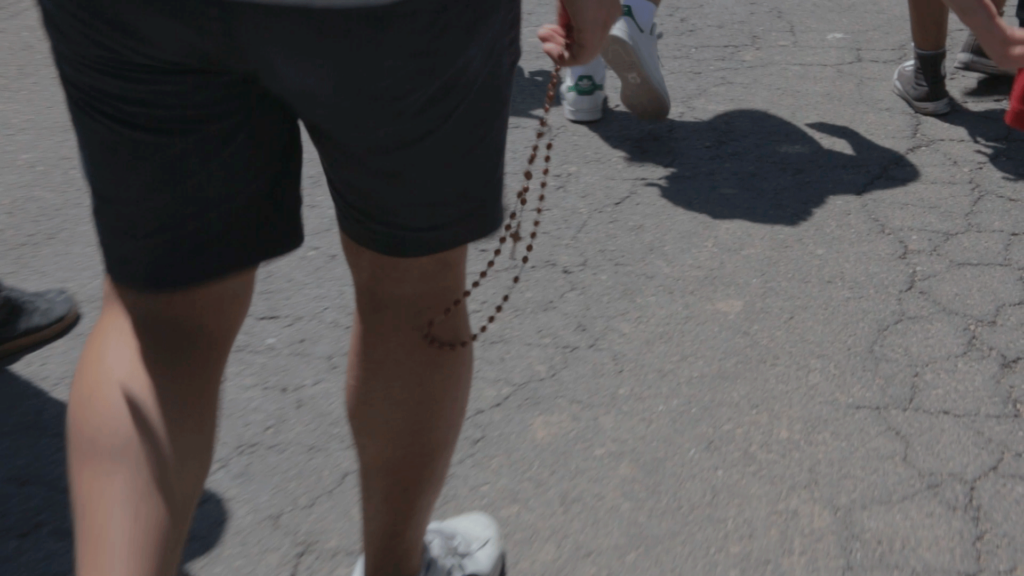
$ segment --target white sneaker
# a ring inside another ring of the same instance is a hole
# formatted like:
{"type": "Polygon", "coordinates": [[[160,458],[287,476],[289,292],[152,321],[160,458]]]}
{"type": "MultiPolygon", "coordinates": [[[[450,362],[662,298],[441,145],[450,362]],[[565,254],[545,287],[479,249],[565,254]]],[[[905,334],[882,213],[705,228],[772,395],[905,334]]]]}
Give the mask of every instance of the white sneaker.
{"type": "MultiPolygon", "coordinates": [[[[433,522],[428,525],[425,537],[424,561],[420,576],[506,576],[505,565],[505,555],[498,525],[495,519],[482,512],[472,512],[440,522],[433,522]]],[[[364,557],[360,557],[353,571],[353,576],[365,576],[364,557]]]]}
{"type": "Polygon", "coordinates": [[[590,122],[598,120],[602,117],[606,95],[604,88],[606,72],[606,64],[599,55],[595,60],[585,65],[570,67],[560,88],[560,95],[564,114],[567,119],[574,122],[590,122]]]}
{"type": "Polygon", "coordinates": [[[623,5],[624,14],[613,26],[601,54],[621,81],[621,99],[624,105],[639,118],[646,120],[663,120],[668,116],[671,106],[668,92],[660,68],[660,60],[657,50],[658,37],[655,24],[651,24],[650,30],[642,30],[634,17],[628,5],[623,5]]]}

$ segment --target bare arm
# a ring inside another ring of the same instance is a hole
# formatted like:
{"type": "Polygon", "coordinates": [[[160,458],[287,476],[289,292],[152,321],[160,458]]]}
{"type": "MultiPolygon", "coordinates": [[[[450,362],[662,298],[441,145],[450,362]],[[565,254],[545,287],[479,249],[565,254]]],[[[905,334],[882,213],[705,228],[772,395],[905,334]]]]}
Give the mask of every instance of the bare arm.
{"type": "Polygon", "coordinates": [[[1003,21],[991,0],[943,0],[974,33],[989,57],[1002,67],[1011,70],[1024,68],[1024,30],[1010,27],[1003,21]]]}

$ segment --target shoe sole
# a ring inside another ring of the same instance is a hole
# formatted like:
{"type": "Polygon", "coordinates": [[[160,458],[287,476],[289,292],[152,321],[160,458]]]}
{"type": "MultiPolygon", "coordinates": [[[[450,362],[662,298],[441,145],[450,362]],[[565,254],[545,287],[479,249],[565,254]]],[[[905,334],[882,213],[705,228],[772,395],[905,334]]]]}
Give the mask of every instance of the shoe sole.
{"type": "Polygon", "coordinates": [[[905,91],[900,83],[894,79],[893,84],[893,92],[907,103],[918,113],[925,115],[934,116],[943,115],[951,111],[952,105],[948,97],[935,102],[918,102],[914,100],[905,91]]]}
{"type": "Polygon", "coordinates": [[[563,104],[563,112],[567,120],[578,123],[586,123],[600,120],[603,116],[604,99],[600,107],[595,109],[575,109],[563,104]]]}
{"type": "Polygon", "coordinates": [[[660,92],[646,71],[638,53],[627,40],[617,35],[610,35],[606,41],[602,55],[608,65],[617,75],[621,84],[621,99],[624,106],[640,119],[650,121],[658,121],[666,118],[670,110],[670,100],[660,92]]]}
{"type": "Polygon", "coordinates": [[[979,73],[991,76],[1003,76],[1014,77],[1015,73],[999,68],[995,63],[990,60],[981,58],[969,53],[958,54],[954,68],[961,70],[979,73]]]}
{"type": "Polygon", "coordinates": [[[0,345],[0,363],[6,365],[33,351],[46,345],[62,337],[75,326],[80,317],[76,306],[69,314],[53,325],[45,329],[20,339],[0,345]]]}

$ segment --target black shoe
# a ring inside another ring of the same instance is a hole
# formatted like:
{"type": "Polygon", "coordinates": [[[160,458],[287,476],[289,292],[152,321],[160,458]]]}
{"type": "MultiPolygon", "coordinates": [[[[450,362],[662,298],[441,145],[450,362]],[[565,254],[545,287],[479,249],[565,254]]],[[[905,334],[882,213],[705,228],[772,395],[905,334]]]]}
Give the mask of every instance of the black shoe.
{"type": "Polygon", "coordinates": [[[945,84],[945,51],[922,53],[915,50],[915,59],[904,63],[895,72],[893,82],[893,91],[904,100],[918,113],[928,115],[940,115],[950,112],[952,105],[945,84]]]}
{"type": "Polygon", "coordinates": [[[962,70],[975,72],[993,76],[1008,76],[1012,77],[1017,74],[1013,71],[1005,70],[996,65],[987,55],[973,33],[969,33],[956,59],[955,68],[962,70]]]}
{"type": "Polygon", "coordinates": [[[76,323],[79,317],[76,304],[68,293],[62,290],[49,290],[37,292],[28,292],[0,285],[0,363],[5,364],[58,339],[67,333],[76,323]]]}

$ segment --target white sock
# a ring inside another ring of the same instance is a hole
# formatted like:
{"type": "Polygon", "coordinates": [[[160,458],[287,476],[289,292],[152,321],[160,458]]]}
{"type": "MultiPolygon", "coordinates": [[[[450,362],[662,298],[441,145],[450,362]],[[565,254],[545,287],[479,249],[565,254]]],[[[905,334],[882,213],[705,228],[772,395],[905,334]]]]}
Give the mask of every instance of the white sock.
{"type": "Polygon", "coordinates": [[[599,54],[594,60],[584,65],[570,67],[569,73],[566,77],[567,84],[574,84],[579,77],[585,75],[590,75],[599,85],[604,83],[606,71],[606,63],[599,54]]]}
{"type": "Polygon", "coordinates": [[[622,0],[624,14],[629,10],[639,26],[644,33],[649,33],[655,17],[657,6],[647,0],[622,0]]]}

